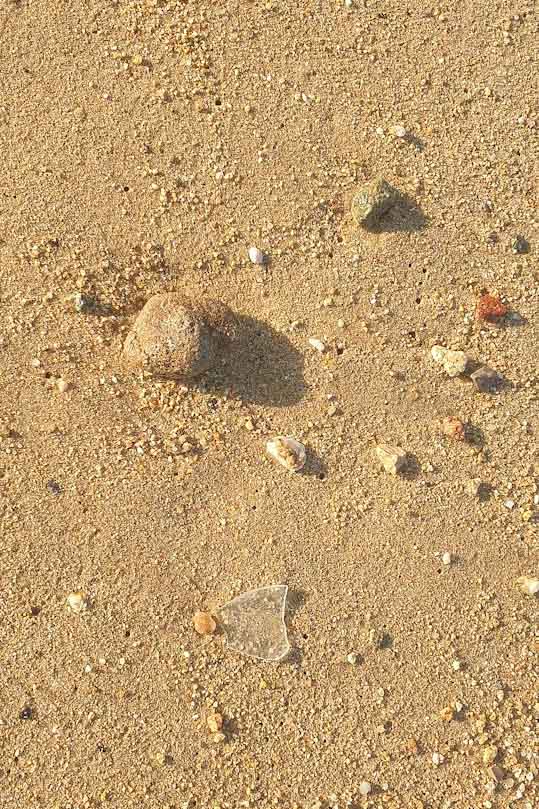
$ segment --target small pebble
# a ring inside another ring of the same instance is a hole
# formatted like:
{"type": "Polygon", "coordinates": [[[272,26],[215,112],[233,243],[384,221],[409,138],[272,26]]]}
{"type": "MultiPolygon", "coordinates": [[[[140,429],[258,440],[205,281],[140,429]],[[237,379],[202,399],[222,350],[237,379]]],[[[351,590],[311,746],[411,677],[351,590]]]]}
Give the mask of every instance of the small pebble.
{"type": "Polygon", "coordinates": [[[481,478],[472,478],[466,482],[466,486],[465,486],[467,493],[475,497],[480,495],[483,484],[481,478]]]}
{"type": "Polygon", "coordinates": [[[366,781],[362,781],[359,785],[359,786],[358,790],[360,795],[364,797],[369,795],[372,791],[372,787],[371,783],[366,781]]]}
{"type": "Polygon", "coordinates": [[[66,392],[70,389],[71,386],[69,382],[59,377],[56,381],[56,386],[59,392],[62,394],[66,392]]]}
{"type": "Polygon", "coordinates": [[[357,664],[358,662],[358,655],[354,653],[349,653],[346,658],[346,662],[349,664],[353,666],[357,664]]]}
{"type": "Polygon", "coordinates": [[[476,316],[478,320],[482,320],[488,322],[497,322],[506,315],[508,311],[508,307],[503,304],[499,297],[486,293],[480,297],[476,309],[476,316]]]}
{"type": "Polygon", "coordinates": [[[217,625],[213,617],[209,612],[197,611],[193,617],[193,624],[196,632],[201,635],[211,635],[216,631],[217,625]]]}
{"type": "Polygon", "coordinates": [[[440,766],[444,761],[444,756],[438,752],[434,752],[432,755],[432,762],[434,766],[440,766]]]}
{"type": "Polygon", "coordinates": [[[87,313],[91,311],[95,308],[95,300],[91,297],[85,294],[80,292],[76,292],[73,297],[74,302],[75,310],[80,313],[87,313]]]}
{"type": "Polygon", "coordinates": [[[407,135],[407,130],[401,125],[396,125],[393,130],[394,134],[397,138],[405,138],[407,135]]]}
{"type": "Polygon", "coordinates": [[[451,706],[445,706],[440,712],[440,717],[443,721],[447,722],[451,721],[454,717],[454,708],[451,706]]]}
{"type": "Polygon", "coordinates": [[[405,468],[407,460],[407,455],[405,451],[398,446],[384,445],[380,445],[375,448],[375,452],[385,471],[393,475],[396,475],[405,468]]]}
{"type": "Polygon", "coordinates": [[[447,436],[459,441],[464,441],[466,437],[466,429],[464,423],[458,418],[451,416],[446,416],[442,422],[442,432],[447,436]]]}
{"type": "Polygon", "coordinates": [[[309,345],[321,354],[325,353],[326,349],[326,345],[322,341],[317,338],[311,337],[308,341],[309,345]]]}
{"type": "Polygon", "coordinates": [[[501,378],[497,372],[488,366],[484,365],[470,375],[470,377],[478,391],[484,393],[495,393],[499,388],[501,384],[501,378]]]}
{"type": "Polygon", "coordinates": [[[483,750],[482,757],[483,763],[488,766],[494,763],[497,757],[498,753],[498,748],[493,745],[489,745],[483,750]]]}
{"type": "Polygon", "coordinates": [[[251,246],[248,251],[249,258],[251,262],[256,265],[264,265],[267,261],[267,256],[259,248],[255,246],[251,246]]]}
{"type": "Polygon", "coordinates": [[[531,576],[525,575],[517,578],[517,584],[522,591],[523,592],[528,595],[533,596],[537,595],[539,592],[539,578],[531,576]]]}
{"type": "Polygon", "coordinates": [[[270,456],[287,469],[292,472],[299,472],[304,466],[306,462],[306,450],[303,444],[289,436],[278,436],[266,442],[266,450],[270,456]]]}
{"type": "Polygon", "coordinates": [[[218,733],[222,729],[224,721],[222,715],[218,713],[212,713],[207,716],[206,722],[210,732],[214,733],[218,733]]]}
{"type": "Polygon", "coordinates": [[[519,235],[512,240],[511,246],[513,253],[518,254],[525,254],[529,252],[530,247],[528,241],[523,236],[519,235]]]}
{"type": "Polygon", "coordinates": [[[78,614],[83,612],[87,610],[89,606],[88,598],[84,593],[80,592],[76,592],[69,594],[66,600],[67,605],[72,612],[78,614]]]}
{"type": "Polygon", "coordinates": [[[442,365],[448,376],[452,378],[464,373],[468,362],[467,356],[464,352],[451,350],[441,345],[434,345],[431,350],[432,357],[436,363],[442,365]]]}
{"type": "Polygon", "coordinates": [[[396,203],[397,193],[395,189],[390,186],[383,178],[377,178],[365,184],[365,185],[358,190],[352,201],[352,215],[357,224],[368,228],[377,224],[382,216],[396,203]]]}
{"type": "Polygon", "coordinates": [[[442,554],[441,560],[442,558],[442,563],[447,566],[451,565],[452,561],[452,557],[450,552],[447,551],[442,554]]]}

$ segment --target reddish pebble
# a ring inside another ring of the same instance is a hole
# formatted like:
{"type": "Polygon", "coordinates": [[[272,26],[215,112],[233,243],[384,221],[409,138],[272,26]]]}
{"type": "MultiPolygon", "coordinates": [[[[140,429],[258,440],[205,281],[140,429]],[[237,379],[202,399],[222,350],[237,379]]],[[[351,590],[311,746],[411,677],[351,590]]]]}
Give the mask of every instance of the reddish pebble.
{"type": "Polygon", "coordinates": [[[214,633],[217,625],[214,619],[210,613],[198,611],[195,614],[193,618],[193,624],[196,632],[201,635],[208,635],[214,633]]]}
{"type": "Polygon", "coordinates": [[[442,430],[444,434],[459,441],[463,441],[466,437],[466,429],[464,423],[456,417],[448,416],[443,419],[442,424],[442,430]]]}
{"type": "Polygon", "coordinates": [[[498,297],[491,295],[487,293],[482,295],[478,301],[476,313],[477,319],[492,322],[504,317],[507,313],[508,309],[506,305],[504,305],[498,297]]]}

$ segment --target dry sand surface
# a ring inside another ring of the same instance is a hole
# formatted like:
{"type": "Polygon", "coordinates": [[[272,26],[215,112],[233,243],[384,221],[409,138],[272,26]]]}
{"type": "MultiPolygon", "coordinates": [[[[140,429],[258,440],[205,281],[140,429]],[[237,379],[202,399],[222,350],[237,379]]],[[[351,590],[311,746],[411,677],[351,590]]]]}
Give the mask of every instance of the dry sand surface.
{"type": "Polygon", "coordinates": [[[538,16],[534,1],[329,0],[0,0],[0,806],[12,809],[84,809],[96,807],[186,809],[391,807],[397,809],[538,807],[537,598],[520,591],[517,578],[537,575],[538,457],[538,16]],[[190,385],[129,373],[121,363],[122,344],[140,309],[153,294],[171,291],[221,301],[237,313],[239,335],[215,367],[190,385]],[[193,614],[215,608],[248,589],[275,583],[289,585],[286,621],[292,652],[280,663],[262,662],[227,649],[223,631],[203,637],[193,632],[193,614]],[[449,378],[430,356],[434,343],[461,350],[504,375],[498,394],[479,393],[468,377],[449,378]],[[380,175],[402,192],[398,202],[371,231],[356,226],[350,212],[351,198],[364,182],[380,175]],[[265,443],[276,435],[291,435],[307,447],[307,467],[290,473],[265,453],[265,443]],[[407,468],[395,477],[385,472],[373,450],[380,443],[399,445],[407,454],[407,468]],[[477,298],[488,289],[510,309],[496,326],[477,321],[477,298]],[[443,435],[439,422],[450,415],[467,424],[465,442],[443,435]],[[248,247],[257,245],[271,260],[263,266],[249,262],[248,247]],[[68,609],[66,597],[84,593],[81,613],[68,609]],[[311,347],[310,337],[324,342],[324,354],[311,347]]]}

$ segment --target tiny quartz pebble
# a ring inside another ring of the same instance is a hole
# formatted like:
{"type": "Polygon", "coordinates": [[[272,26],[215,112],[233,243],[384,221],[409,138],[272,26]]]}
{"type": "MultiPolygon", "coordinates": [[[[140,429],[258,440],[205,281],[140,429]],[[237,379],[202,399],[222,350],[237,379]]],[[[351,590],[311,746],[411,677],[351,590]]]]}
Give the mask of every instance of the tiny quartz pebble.
{"type": "Polygon", "coordinates": [[[447,436],[459,441],[464,441],[466,437],[466,431],[464,423],[458,418],[451,416],[446,416],[442,422],[442,432],[447,436]]]}
{"type": "Polygon", "coordinates": [[[193,618],[193,624],[196,632],[201,635],[209,635],[215,632],[217,625],[214,619],[210,613],[201,611],[197,611],[193,618]]]}
{"type": "Polygon", "coordinates": [[[306,451],[304,445],[292,437],[286,436],[277,436],[267,442],[266,447],[267,453],[280,464],[290,471],[294,472],[298,472],[304,467],[306,460],[306,451]]]}
{"type": "Polygon", "coordinates": [[[449,377],[454,377],[458,376],[464,372],[468,362],[468,358],[464,352],[451,350],[441,345],[434,345],[431,350],[431,354],[434,361],[442,366],[449,377]]]}
{"type": "Polygon", "coordinates": [[[359,794],[364,797],[369,795],[372,791],[372,787],[371,783],[366,781],[362,781],[359,785],[359,794]]]}
{"type": "Polygon", "coordinates": [[[442,764],[444,761],[444,756],[437,752],[432,753],[432,762],[434,766],[438,766],[442,764]]]}
{"type": "Polygon", "coordinates": [[[252,263],[258,265],[263,265],[266,263],[267,259],[266,255],[256,246],[251,246],[248,251],[249,258],[252,263]]]}
{"type": "Polygon", "coordinates": [[[536,596],[539,592],[539,578],[525,575],[517,578],[517,583],[520,589],[526,594],[532,596],[536,596]]]}
{"type": "Polygon", "coordinates": [[[88,600],[86,596],[81,592],[75,592],[70,594],[69,594],[66,600],[67,605],[72,612],[77,614],[86,611],[88,608],[88,600]]]}
{"type": "Polygon", "coordinates": [[[223,718],[221,714],[217,713],[212,713],[207,716],[206,722],[210,732],[214,733],[218,733],[222,729],[223,725],[223,718]]]}
{"type": "Polygon", "coordinates": [[[399,447],[388,445],[380,445],[375,448],[375,452],[385,471],[393,475],[396,475],[406,467],[407,456],[405,451],[399,447]]]}
{"type": "Polygon", "coordinates": [[[407,130],[401,125],[396,125],[393,130],[394,134],[397,138],[405,138],[407,134],[407,130]]]}
{"type": "Polygon", "coordinates": [[[356,665],[358,661],[358,657],[357,654],[353,653],[349,653],[346,658],[346,662],[351,665],[356,665]]]}
{"type": "Polygon", "coordinates": [[[452,557],[450,552],[447,551],[442,554],[442,563],[447,566],[451,565],[452,561],[452,557]]]}

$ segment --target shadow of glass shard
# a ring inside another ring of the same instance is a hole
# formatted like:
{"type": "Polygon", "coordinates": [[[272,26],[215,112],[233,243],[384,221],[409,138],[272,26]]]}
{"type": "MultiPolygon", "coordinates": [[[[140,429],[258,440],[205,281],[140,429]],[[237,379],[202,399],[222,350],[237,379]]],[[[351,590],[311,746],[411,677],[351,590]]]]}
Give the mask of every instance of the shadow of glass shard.
{"type": "Polygon", "coordinates": [[[227,637],[227,646],[231,649],[255,658],[266,661],[277,661],[283,658],[290,650],[284,618],[286,599],[288,589],[287,585],[273,585],[244,593],[221,607],[218,614],[222,627],[227,637]]]}

